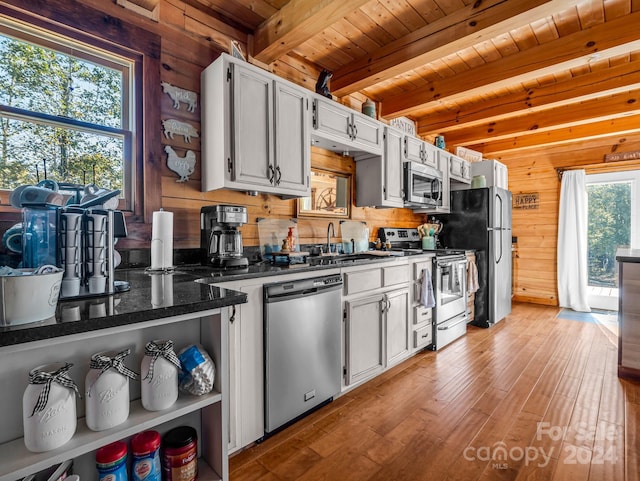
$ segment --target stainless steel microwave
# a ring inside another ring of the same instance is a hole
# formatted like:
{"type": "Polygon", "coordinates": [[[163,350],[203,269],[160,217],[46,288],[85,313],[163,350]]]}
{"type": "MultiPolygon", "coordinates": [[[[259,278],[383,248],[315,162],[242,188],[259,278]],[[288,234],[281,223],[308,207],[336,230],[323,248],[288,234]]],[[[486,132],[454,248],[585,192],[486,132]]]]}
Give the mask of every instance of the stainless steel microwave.
{"type": "Polygon", "coordinates": [[[410,161],[404,163],[404,181],[405,205],[409,207],[435,207],[442,206],[442,173],[438,170],[430,166],[416,162],[410,161]]]}

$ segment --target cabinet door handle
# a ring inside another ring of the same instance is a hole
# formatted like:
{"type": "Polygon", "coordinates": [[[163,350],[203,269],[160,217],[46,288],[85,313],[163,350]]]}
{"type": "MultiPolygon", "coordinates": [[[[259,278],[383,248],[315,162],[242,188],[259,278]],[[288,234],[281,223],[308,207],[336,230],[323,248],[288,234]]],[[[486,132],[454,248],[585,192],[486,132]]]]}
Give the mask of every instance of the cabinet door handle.
{"type": "Polygon", "coordinates": [[[232,323],[235,321],[236,310],[236,306],[234,304],[232,307],[232,314],[229,319],[229,322],[232,323]]]}
{"type": "Polygon", "coordinates": [[[270,164],[268,167],[268,178],[270,183],[272,184],[274,183],[275,173],[275,172],[272,165],[270,164]]]}
{"type": "Polygon", "coordinates": [[[279,185],[280,183],[282,174],[281,173],[280,167],[279,166],[275,168],[277,175],[276,182],[275,180],[276,185],[279,185]]]}
{"type": "Polygon", "coordinates": [[[423,339],[427,338],[428,336],[429,338],[429,334],[428,332],[424,334],[420,337],[423,339]]]}
{"type": "Polygon", "coordinates": [[[386,299],[382,298],[381,300],[380,298],[381,313],[385,313],[386,312],[386,308],[387,304],[386,299]]]}
{"type": "Polygon", "coordinates": [[[355,140],[357,137],[357,127],[354,123],[353,128],[353,139],[355,140]]]}

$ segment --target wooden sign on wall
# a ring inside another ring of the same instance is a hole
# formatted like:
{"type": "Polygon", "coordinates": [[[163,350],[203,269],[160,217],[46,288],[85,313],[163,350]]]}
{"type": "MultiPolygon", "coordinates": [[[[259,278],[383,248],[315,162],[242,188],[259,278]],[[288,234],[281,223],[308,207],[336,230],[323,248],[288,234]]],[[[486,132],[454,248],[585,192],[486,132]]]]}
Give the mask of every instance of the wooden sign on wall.
{"type": "Polygon", "coordinates": [[[517,209],[539,209],[539,193],[524,193],[522,194],[515,194],[513,198],[513,207],[517,209]]]}
{"type": "Polygon", "coordinates": [[[620,161],[633,160],[640,159],[640,151],[635,151],[631,152],[618,153],[606,154],[604,157],[604,161],[607,162],[620,161]]]}

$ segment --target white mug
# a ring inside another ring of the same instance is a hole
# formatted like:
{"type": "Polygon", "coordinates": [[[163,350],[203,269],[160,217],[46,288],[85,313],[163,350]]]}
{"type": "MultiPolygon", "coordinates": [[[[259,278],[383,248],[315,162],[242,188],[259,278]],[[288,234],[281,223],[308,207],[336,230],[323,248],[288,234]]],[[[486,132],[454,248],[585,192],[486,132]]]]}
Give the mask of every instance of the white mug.
{"type": "Polygon", "coordinates": [[[62,297],[69,297],[78,296],[80,291],[80,277],[71,277],[69,278],[63,278],[61,286],[61,293],[62,297]]]}
{"type": "Polygon", "coordinates": [[[105,292],[106,288],[106,276],[93,276],[88,279],[89,290],[90,294],[100,294],[105,292]]]}

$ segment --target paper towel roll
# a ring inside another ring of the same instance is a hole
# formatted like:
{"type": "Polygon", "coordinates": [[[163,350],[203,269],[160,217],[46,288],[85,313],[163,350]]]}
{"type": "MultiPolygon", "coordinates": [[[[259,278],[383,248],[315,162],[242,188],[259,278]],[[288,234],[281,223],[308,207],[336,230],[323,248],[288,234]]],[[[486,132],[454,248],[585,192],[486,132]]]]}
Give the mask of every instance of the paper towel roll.
{"type": "Polygon", "coordinates": [[[152,225],[151,254],[151,269],[164,269],[173,267],[173,213],[161,210],[153,212],[152,225]]]}

